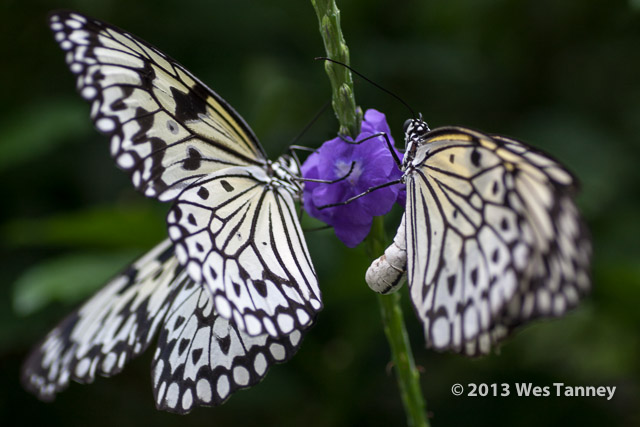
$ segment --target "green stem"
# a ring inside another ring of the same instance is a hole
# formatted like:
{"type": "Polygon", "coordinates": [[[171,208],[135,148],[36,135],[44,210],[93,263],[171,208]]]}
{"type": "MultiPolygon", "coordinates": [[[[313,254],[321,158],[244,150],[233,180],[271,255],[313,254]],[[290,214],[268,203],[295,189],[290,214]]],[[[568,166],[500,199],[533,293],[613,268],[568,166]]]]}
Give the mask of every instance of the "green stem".
{"type": "MultiPolygon", "coordinates": [[[[424,427],[429,425],[426,417],[425,402],[420,386],[419,375],[414,362],[400,304],[400,295],[396,293],[388,296],[379,295],[378,300],[380,307],[385,334],[389,343],[397,379],[409,426],[424,427]]],[[[355,138],[359,133],[362,114],[355,101],[352,78],[349,70],[336,64],[325,61],[325,68],[332,86],[332,105],[340,125],[340,133],[355,138]]],[[[349,51],[340,28],[340,12],[333,0],[311,0],[319,20],[320,31],[328,57],[349,65],[349,51]]],[[[386,239],[382,217],[375,217],[371,232],[365,242],[367,254],[372,260],[384,252],[386,239]]]]}
{"type": "MultiPolygon", "coordinates": [[[[339,134],[348,135],[354,138],[360,133],[361,113],[356,107],[351,72],[346,68],[326,60],[324,66],[332,86],[332,106],[340,125],[339,134]]],[[[319,28],[324,44],[327,57],[349,65],[349,51],[342,34],[340,23],[340,12],[333,0],[311,0],[319,20],[319,28]]]]}
{"type": "MultiPolygon", "coordinates": [[[[392,358],[402,399],[407,417],[408,426],[425,427],[429,425],[426,415],[426,406],[420,385],[419,371],[416,369],[409,339],[407,334],[400,302],[400,293],[397,292],[389,295],[378,295],[378,302],[380,307],[384,330],[391,349],[392,358]]],[[[365,243],[369,257],[374,258],[385,251],[385,237],[383,217],[375,217],[371,231],[365,243]]]]}
{"type": "Polygon", "coordinates": [[[430,426],[426,417],[425,401],[420,386],[420,376],[415,366],[408,336],[406,332],[403,315],[400,304],[400,293],[396,293],[386,296],[378,294],[378,300],[381,310],[385,333],[390,346],[398,383],[407,418],[408,426],[425,427],[430,426]]]}

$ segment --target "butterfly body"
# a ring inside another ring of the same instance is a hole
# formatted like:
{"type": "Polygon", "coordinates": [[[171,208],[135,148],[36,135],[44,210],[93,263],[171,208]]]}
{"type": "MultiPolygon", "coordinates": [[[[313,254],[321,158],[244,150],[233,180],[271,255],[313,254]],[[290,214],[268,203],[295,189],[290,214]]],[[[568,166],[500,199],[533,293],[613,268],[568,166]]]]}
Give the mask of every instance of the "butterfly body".
{"type": "Polygon", "coordinates": [[[221,404],[236,390],[249,387],[263,378],[271,364],[285,362],[297,351],[303,336],[322,307],[320,290],[294,206],[301,190],[299,165],[287,154],[271,162],[251,129],[232,107],[177,62],[144,41],[112,25],[67,10],[50,14],[50,26],[72,72],[76,75],[77,90],[91,105],[91,117],[97,130],[109,137],[110,153],[119,168],[128,173],[135,188],[145,196],[172,203],[167,219],[169,238],[125,270],[55,328],[33,351],[23,367],[23,385],[44,400],[51,400],[72,381],[91,383],[97,375],[109,376],[120,372],[129,360],[144,351],[159,332],[152,368],[152,381],[157,408],[185,414],[195,407],[221,404]]]}
{"type": "Polygon", "coordinates": [[[427,345],[440,350],[448,349],[471,355],[488,353],[493,345],[515,327],[532,318],[558,316],[575,305],[590,288],[589,270],[591,247],[588,233],[573,201],[576,188],[574,177],[549,156],[515,140],[459,127],[447,127],[430,130],[422,118],[408,120],[405,125],[406,150],[402,168],[407,191],[406,212],[396,238],[383,257],[373,262],[368,273],[368,282],[374,290],[392,292],[402,284],[401,277],[406,272],[413,305],[424,326],[427,345]],[[396,261],[393,267],[387,260],[390,256],[396,261]]]}

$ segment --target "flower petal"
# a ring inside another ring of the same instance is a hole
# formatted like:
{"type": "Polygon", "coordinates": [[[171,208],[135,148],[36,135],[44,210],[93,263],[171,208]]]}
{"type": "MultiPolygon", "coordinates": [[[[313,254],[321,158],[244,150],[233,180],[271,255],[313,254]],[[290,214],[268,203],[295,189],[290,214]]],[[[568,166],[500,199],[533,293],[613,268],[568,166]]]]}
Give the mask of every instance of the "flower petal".
{"type": "Polygon", "coordinates": [[[348,226],[341,227],[335,228],[335,232],[337,236],[347,247],[354,248],[365,239],[369,232],[370,231],[372,222],[370,220],[369,223],[364,225],[354,224],[348,224],[348,226]]]}
{"type": "MultiPolygon", "coordinates": [[[[372,188],[400,178],[402,174],[394,158],[384,137],[378,136],[357,144],[351,144],[339,137],[325,142],[317,151],[310,155],[302,166],[302,173],[305,178],[319,179],[332,181],[343,177],[340,181],[328,184],[306,182],[303,197],[305,210],[312,216],[332,226],[340,240],[350,247],[355,247],[364,239],[370,230],[373,217],[386,214],[392,207],[394,203],[406,199],[405,185],[399,184],[377,189],[345,205],[337,206],[320,210],[319,206],[343,202],[372,188]]],[[[355,141],[361,141],[381,132],[385,133],[393,146],[394,143],[384,114],[371,109],[365,112],[360,134],[355,141]]],[[[393,147],[400,160],[403,156],[393,147]]]]}

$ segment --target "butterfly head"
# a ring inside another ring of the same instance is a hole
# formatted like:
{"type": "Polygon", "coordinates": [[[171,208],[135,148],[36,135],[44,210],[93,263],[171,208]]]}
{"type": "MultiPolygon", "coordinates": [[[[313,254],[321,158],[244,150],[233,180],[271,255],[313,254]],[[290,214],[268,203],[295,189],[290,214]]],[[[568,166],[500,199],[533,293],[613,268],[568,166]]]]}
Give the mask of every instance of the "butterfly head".
{"type": "Polygon", "coordinates": [[[274,162],[269,162],[270,175],[276,179],[283,183],[295,193],[298,193],[302,191],[301,185],[298,179],[301,175],[299,163],[297,159],[292,156],[286,154],[281,156],[274,162]]]}
{"type": "Polygon", "coordinates": [[[426,135],[430,130],[429,126],[423,119],[420,113],[417,118],[411,118],[405,121],[403,128],[405,136],[405,153],[403,161],[403,166],[405,167],[414,159],[417,148],[420,146],[426,135]]]}

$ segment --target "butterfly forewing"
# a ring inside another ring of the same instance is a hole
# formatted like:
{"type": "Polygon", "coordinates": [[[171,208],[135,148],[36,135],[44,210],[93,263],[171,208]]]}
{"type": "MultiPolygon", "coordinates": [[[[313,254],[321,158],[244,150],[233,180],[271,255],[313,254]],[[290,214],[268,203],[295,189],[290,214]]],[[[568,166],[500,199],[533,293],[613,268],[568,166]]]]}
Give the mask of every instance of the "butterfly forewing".
{"type": "Polygon", "coordinates": [[[135,186],[147,195],[164,200],[180,200],[171,212],[179,214],[181,205],[189,205],[193,215],[184,215],[180,230],[175,229],[172,237],[177,244],[177,255],[194,281],[207,283],[214,294],[214,302],[222,316],[228,319],[234,316],[237,326],[253,334],[260,334],[265,330],[274,335],[286,334],[295,327],[306,325],[321,307],[317,281],[293,206],[299,187],[290,183],[291,179],[275,179],[272,164],[266,160],[261,146],[242,118],[222,99],[169,57],[132,35],[107,24],[70,12],[59,12],[51,16],[51,26],[60,45],[67,53],[67,63],[77,76],[78,89],[82,96],[92,101],[92,116],[97,128],[111,137],[111,151],[118,165],[129,172],[135,186]],[[209,188],[215,183],[239,180],[237,193],[221,185],[209,188]],[[233,177],[234,171],[239,171],[243,178],[233,177]],[[207,191],[212,195],[207,199],[201,196],[207,191]],[[197,223],[190,223],[191,218],[197,218],[197,223]]]}
{"type": "Polygon", "coordinates": [[[406,221],[408,281],[414,306],[424,325],[428,345],[437,349],[450,349],[468,354],[487,353],[493,343],[504,337],[510,329],[527,320],[543,316],[560,316],[589,290],[590,244],[588,234],[573,201],[575,186],[571,174],[548,156],[512,139],[491,136],[463,128],[441,128],[430,132],[420,143],[414,159],[405,172],[407,187],[406,221]]]}
{"type": "Polygon", "coordinates": [[[24,386],[45,400],[50,400],[72,380],[89,383],[98,375],[108,376],[120,372],[129,360],[143,351],[162,324],[159,344],[154,357],[152,373],[157,407],[182,414],[199,405],[209,406],[223,403],[234,391],[251,386],[263,378],[270,365],[288,360],[296,351],[305,332],[322,306],[316,277],[293,204],[301,189],[295,180],[298,168],[284,157],[274,163],[268,162],[259,143],[245,122],[228,104],[173,60],[136,37],[107,24],[72,12],[54,12],[50,17],[50,25],[61,48],[67,52],[66,61],[76,76],[79,93],[91,103],[91,116],[98,130],[110,137],[111,153],[119,167],[128,171],[135,186],[147,196],[176,201],[168,216],[169,238],[114,279],[50,333],[28,358],[23,370],[24,386]]]}
{"type": "Polygon", "coordinates": [[[212,406],[221,404],[235,391],[252,386],[262,379],[272,364],[281,363],[291,358],[298,349],[304,331],[295,329],[286,336],[275,338],[266,334],[251,336],[236,327],[234,321],[225,319],[216,313],[210,291],[190,281],[179,292],[168,311],[152,365],[152,379],[157,408],[179,413],[186,413],[196,406],[212,406]]]}
{"type": "Polygon", "coordinates": [[[120,372],[128,361],[146,349],[162,321],[167,308],[179,286],[176,273],[180,266],[174,255],[171,241],[166,240],[132,265],[124,272],[115,278],[77,310],[60,323],[35,349],[24,364],[22,378],[24,386],[44,400],[52,400],[56,393],[66,388],[71,379],[85,384],[92,382],[96,375],[109,376],[120,372]]]}
{"type": "Polygon", "coordinates": [[[91,102],[91,116],[97,129],[110,137],[112,155],[118,166],[129,173],[135,187],[147,196],[167,200],[175,198],[180,191],[202,176],[232,165],[265,164],[266,160],[263,149],[246,123],[227,103],[172,59],[133,35],[102,22],[71,12],[56,12],[50,16],[50,25],[61,48],[67,52],[66,60],[71,70],[77,77],[77,88],[82,97],[91,102]]]}
{"type": "Polygon", "coordinates": [[[237,326],[253,335],[267,333],[276,336],[289,334],[294,328],[306,328],[322,306],[317,280],[295,211],[292,193],[257,167],[232,168],[210,176],[180,195],[168,218],[170,236],[177,245],[177,255],[195,281],[205,283],[212,292],[216,308],[222,317],[235,320],[237,326]]]}

